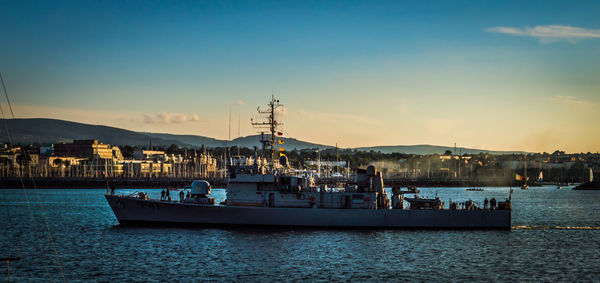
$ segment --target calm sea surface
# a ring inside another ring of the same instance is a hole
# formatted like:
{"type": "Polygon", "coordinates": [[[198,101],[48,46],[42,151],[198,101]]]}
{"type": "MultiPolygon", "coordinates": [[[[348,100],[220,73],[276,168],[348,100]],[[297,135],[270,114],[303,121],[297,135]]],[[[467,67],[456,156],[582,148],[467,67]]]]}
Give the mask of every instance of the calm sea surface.
{"type": "MultiPolygon", "coordinates": [[[[298,281],[420,281],[429,280],[490,281],[534,280],[539,281],[598,281],[600,277],[600,191],[574,191],[569,188],[558,190],[554,187],[536,187],[526,191],[516,189],[513,195],[513,230],[507,231],[353,230],[261,228],[168,228],[120,226],[103,196],[105,190],[81,189],[0,190],[1,219],[0,224],[1,236],[0,257],[19,256],[23,259],[10,265],[11,279],[15,281],[62,281],[54,247],[58,255],[67,281],[298,281]],[[50,240],[46,223],[53,236],[50,240]]],[[[485,197],[503,199],[508,196],[509,188],[486,188],[483,192],[467,191],[463,188],[421,188],[421,196],[440,196],[445,202],[472,199],[481,203],[485,197]]],[[[0,280],[7,279],[6,265],[1,263],[0,280]]],[[[224,197],[224,190],[212,190],[219,201],[224,197]]],[[[153,189],[150,196],[157,197],[161,190],[153,189]]],[[[136,190],[118,190],[119,194],[136,190]]]]}

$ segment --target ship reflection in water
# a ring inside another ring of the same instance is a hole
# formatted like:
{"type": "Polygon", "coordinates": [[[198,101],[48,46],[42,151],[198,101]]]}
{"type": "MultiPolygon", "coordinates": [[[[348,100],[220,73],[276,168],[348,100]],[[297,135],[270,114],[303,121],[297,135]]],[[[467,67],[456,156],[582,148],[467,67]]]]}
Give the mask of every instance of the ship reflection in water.
{"type": "MultiPolygon", "coordinates": [[[[103,195],[104,191],[95,189],[67,190],[39,190],[39,196],[43,204],[67,280],[98,281],[185,281],[216,280],[220,281],[337,280],[367,281],[434,280],[524,280],[534,278],[539,280],[594,281],[597,276],[596,249],[600,244],[599,230],[577,229],[556,229],[556,227],[600,227],[600,204],[594,200],[595,192],[563,190],[551,186],[514,191],[512,208],[520,212],[512,217],[513,231],[416,230],[364,230],[248,227],[234,228],[222,227],[144,227],[119,225],[103,195]]],[[[15,281],[60,281],[60,275],[47,235],[41,232],[42,219],[38,209],[33,210],[45,256],[41,255],[22,190],[1,190],[0,204],[4,210],[0,217],[4,237],[0,249],[3,255],[21,254],[23,260],[11,263],[11,279],[15,281]]],[[[470,192],[462,188],[419,188],[421,195],[463,201],[508,194],[509,188],[487,188],[482,192],[470,192]]],[[[220,202],[226,197],[223,189],[213,189],[212,193],[220,202]]],[[[146,190],[152,198],[160,198],[160,189],[146,190]]],[[[137,190],[116,190],[127,195],[137,190]]],[[[0,269],[0,276],[6,279],[6,269],[0,269]]]]}

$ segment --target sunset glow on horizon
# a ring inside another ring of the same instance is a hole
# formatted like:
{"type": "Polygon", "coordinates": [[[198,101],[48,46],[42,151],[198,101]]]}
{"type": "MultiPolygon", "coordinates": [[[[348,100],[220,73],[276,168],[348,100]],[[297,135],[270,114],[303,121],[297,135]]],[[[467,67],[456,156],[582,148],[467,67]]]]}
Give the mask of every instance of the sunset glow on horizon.
{"type": "Polygon", "coordinates": [[[257,116],[256,107],[265,105],[273,93],[286,107],[281,114],[285,136],[316,143],[346,147],[429,144],[495,150],[543,152],[600,152],[600,146],[600,24],[600,1],[571,3],[562,1],[535,2],[513,1],[482,3],[449,1],[431,2],[368,2],[349,4],[345,2],[213,2],[97,2],[93,1],[55,2],[6,1],[0,13],[0,66],[17,118],[51,118],[117,127],[137,131],[189,134],[228,139],[229,108],[232,112],[232,138],[237,137],[238,118],[241,136],[256,134],[249,119],[257,116]]]}

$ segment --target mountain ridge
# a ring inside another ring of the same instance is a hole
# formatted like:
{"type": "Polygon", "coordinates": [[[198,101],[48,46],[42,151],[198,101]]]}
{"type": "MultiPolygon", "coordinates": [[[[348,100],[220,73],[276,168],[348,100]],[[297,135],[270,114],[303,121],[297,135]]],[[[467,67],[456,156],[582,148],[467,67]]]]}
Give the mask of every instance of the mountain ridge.
{"type": "MultiPolygon", "coordinates": [[[[64,120],[45,118],[21,118],[17,119],[4,119],[14,143],[28,144],[35,143],[43,144],[52,143],[69,142],[75,139],[96,139],[104,143],[115,145],[129,145],[144,146],[150,144],[164,146],[168,146],[172,144],[189,147],[199,147],[203,145],[209,148],[220,147],[228,145],[251,148],[255,146],[260,147],[258,140],[258,135],[253,135],[237,138],[230,141],[197,135],[139,132],[109,126],[88,124],[64,120]]],[[[447,150],[454,152],[454,148],[445,146],[422,144],[418,145],[394,145],[359,147],[346,149],[362,151],[380,151],[384,153],[400,152],[411,154],[442,154],[447,150]]],[[[285,143],[281,146],[289,150],[296,149],[300,150],[314,148],[334,148],[334,146],[308,142],[292,138],[282,138],[285,143]]],[[[498,151],[460,147],[461,153],[474,154],[478,153],[501,154],[525,153],[521,151],[498,151]]],[[[0,141],[7,142],[7,135],[4,127],[0,127],[0,141]]]]}

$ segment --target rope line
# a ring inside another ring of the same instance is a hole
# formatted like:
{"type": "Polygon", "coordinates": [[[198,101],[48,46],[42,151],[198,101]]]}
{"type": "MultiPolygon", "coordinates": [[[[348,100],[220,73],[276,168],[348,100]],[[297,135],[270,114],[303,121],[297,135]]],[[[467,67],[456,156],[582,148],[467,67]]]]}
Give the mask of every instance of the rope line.
{"type": "MultiPolygon", "coordinates": [[[[8,228],[3,230],[5,230],[5,238],[7,239],[14,238],[14,244],[16,251],[16,253],[18,258],[23,258],[19,243],[19,240],[16,233],[10,233],[8,228]]],[[[7,203],[6,204],[7,206],[6,211],[7,223],[11,218],[9,201],[10,201],[9,197],[5,195],[7,194],[2,193],[2,200],[7,203]]],[[[46,267],[46,272],[48,272],[47,268],[44,264],[45,269],[46,267]]],[[[9,257],[9,254],[5,256],[9,257]]],[[[1,184],[1,179],[0,182],[1,184]]],[[[9,281],[10,283],[10,278],[9,281]]]]}
{"type": "Polygon", "coordinates": [[[39,193],[34,180],[32,176],[31,179],[36,195],[41,211],[45,225],[46,228],[50,239],[53,250],[55,254],[56,260],[58,264],[63,281],[66,282],[66,278],[65,278],[61,262],[58,254],[57,251],[54,239],[53,240],[53,235],[49,227],[46,216],[45,215],[45,211],[41,201],[39,197],[39,193]]]}
{"type": "MultiPolygon", "coordinates": [[[[27,205],[31,220],[34,229],[34,233],[40,249],[43,258],[46,259],[46,256],[42,245],[41,244],[38,232],[37,226],[31,207],[28,195],[25,189],[24,183],[20,174],[16,174],[18,175],[27,205]]],[[[0,110],[6,131],[11,148],[13,147],[13,144],[12,139],[8,130],[8,128],[5,117],[2,107],[0,107],[0,110]]],[[[2,80],[2,84],[4,87],[4,85],[1,74],[0,75],[0,80],[2,80]]]]}
{"type": "MultiPolygon", "coordinates": [[[[11,113],[12,118],[14,119],[15,117],[10,101],[8,95],[4,81],[2,76],[0,72],[0,80],[2,84],[5,95],[7,102],[8,105],[11,113]]],[[[8,135],[8,132],[7,133],[8,135]]]]}
{"type": "MultiPolygon", "coordinates": [[[[30,176],[36,195],[41,212],[42,217],[53,249],[60,272],[62,278],[65,283],[66,281],[62,266],[59,255],[58,255],[55,243],[47,221],[44,208],[40,199],[38,190],[34,180],[33,176],[30,176]]],[[[0,74],[0,80],[2,84],[10,111],[11,111],[12,119],[15,119],[15,117],[9,98],[2,75],[0,74]]],[[[9,141],[11,144],[11,148],[13,147],[12,138],[11,140],[6,120],[2,111],[3,120],[5,125],[6,130],[9,137],[9,141]]],[[[23,179],[19,173],[19,178],[24,192],[26,191],[23,179]]],[[[27,160],[27,151],[23,148],[23,154],[27,160]]],[[[29,207],[29,200],[26,196],[27,203],[29,207]]],[[[25,195],[27,196],[26,192],[25,195]]]]}

